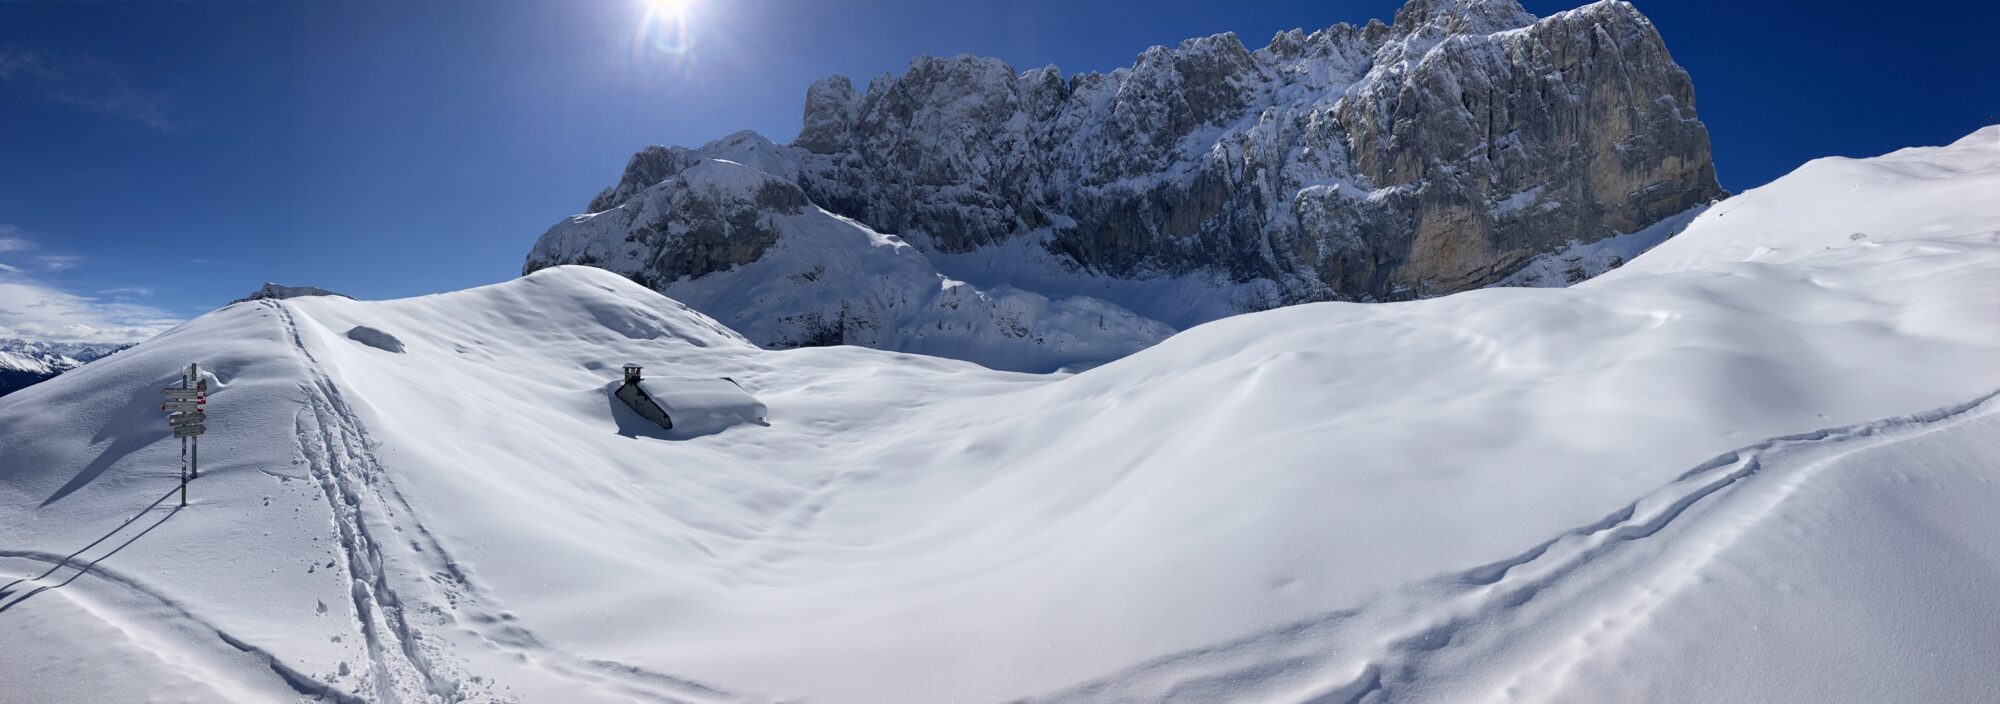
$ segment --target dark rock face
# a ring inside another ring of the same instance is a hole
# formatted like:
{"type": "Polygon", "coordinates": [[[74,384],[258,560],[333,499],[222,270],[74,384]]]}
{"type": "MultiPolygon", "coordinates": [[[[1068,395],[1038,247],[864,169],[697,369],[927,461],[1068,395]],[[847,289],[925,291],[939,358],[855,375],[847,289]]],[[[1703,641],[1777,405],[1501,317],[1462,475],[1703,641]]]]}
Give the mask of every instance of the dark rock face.
{"type": "Polygon", "coordinates": [[[1283,33],[1254,53],[1228,33],[1147,51],[1128,69],[1063,79],[1054,67],[1017,73],[997,59],[919,57],[902,77],[877,77],[862,96],[841,76],[811,88],[797,148],[810,154],[800,182],[816,203],[943,252],[969,251],[1046,228],[1046,249],[1083,269],[1128,279],[1211,271],[1235,281],[1276,280],[1288,301],[1340,298],[1379,299],[1461,290],[1494,282],[1531,255],[1560,243],[1630,231],[1724,194],[1715,180],[1705,128],[1694,116],[1694,90],[1651,24],[1627,2],[1604,2],[1537,21],[1511,0],[1416,0],[1399,12],[1396,24],[1283,33]]]}
{"type": "Polygon", "coordinates": [[[667,216],[655,224],[651,243],[657,246],[650,271],[666,283],[683,277],[696,278],[755,260],[777,241],[778,232],[762,223],[764,212],[794,213],[807,202],[795,186],[773,182],[756,188],[754,198],[746,202],[715,191],[693,190],[683,192],[663,213],[667,216]],[[677,236],[668,236],[675,229],[681,230],[677,236]]]}
{"type": "Polygon", "coordinates": [[[251,301],[273,299],[286,299],[311,296],[331,296],[349,298],[347,296],[314,286],[287,286],[280,284],[267,282],[247,296],[235,300],[231,303],[241,303],[251,301]]]}
{"type": "Polygon", "coordinates": [[[1714,175],[1705,128],[1695,117],[1693,88],[1686,74],[1674,65],[1655,29],[1627,3],[1601,3],[1481,40],[1452,35],[1392,80],[1367,83],[1339,106],[1336,117],[1348,132],[1357,170],[1378,185],[1415,186],[1417,203],[1405,282],[1450,292],[1493,282],[1557,237],[1632,231],[1723,195],[1714,175]],[[1495,208],[1522,194],[1533,194],[1508,207],[1495,208]]]}
{"type": "MultiPolygon", "coordinates": [[[[1094,295],[1181,328],[1235,312],[1316,300],[1391,300],[1452,292],[1497,283],[1539,254],[1646,226],[1720,197],[1705,128],[1695,115],[1693,88],[1651,23],[1627,2],[1609,0],[1537,20],[1512,0],[1410,0],[1391,23],[1284,32],[1254,52],[1230,33],[1149,49],[1129,68],[1064,77],[1054,66],[1018,72],[997,58],[920,56],[902,76],[879,75],[862,90],[838,75],[808,89],[801,132],[789,147],[743,132],[697,149],[650,147],[634,156],[620,181],[589,204],[597,217],[631,219],[654,206],[642,193],[709,158],[738,162],[799,186],[768,207],[818,207],[900,237],[934,257],[942,273],[988,286],[1004,284],[1049,295],[1094,295]],[[1120,293],[1104,281],[1175,284],[1120,293]]],[[[670,202],[663,221],[685,236],[661,237],[634,279],[660,287],[679,278],[708,276],[764,255],[771,238],[758,234],[755,214],[691,196],[670,202]]],[[[538,247],[528,266],[596,262],[583,250],[538,247]]]]}
{"type": "Polygon", "coordinates": [[[694,160],[689,155],[689,150],[679,147],[647,146],[630,159],[618,184],[606,189],[593,199],[589,206],[589,212],[600,212],[611,209],[654,184],[659,183],[693,164],[694,160]]]}
{"type": "Polygon", "coordinates": [[[569,218],[542,235],[526,263],[526,272],[562,264],[586,264],[618,273],[716,318],[756,343],[771,348],[847,345],[956,357],[995,368],[1039,372],[1115,359],[1166,338],[1173,328],[1088,296],[1047,296],[1010,286],[980,287],[942,275],[924,254],[906,242],[815,207],[796,183],[745,163],[779,148],[758,138],[702,149],[697,162],[610,209],[569,218]]]}
{"type": "MultiPolygon", "coordinates": [[[[615,209],[601,215],[612,222],[600,222],[572,241],[552,241],[550,250],[537,249],[523,273],[567,263],[605,265],[612,259],[634,260],[620,267],[641,284],[658,289],[684,278],[699,278],[758,260],[778,241],[779,231],[768,223],[768,215],[794,215],[810,203],[797,185],[753,170],[712,168],[693,172],[683,167],[674,169],[664,178],[689,174],[668,190],[639,188],[638,193],[650,193],[650,198],[629,209],[615,209]],[[617,242],[616,252],[604,252],[605,242],[617,242]]],[[[600,200],[677,160],[700,161],[687,150],[651,148],[634,157],[621,184],[599,196],[600,200]]]]}

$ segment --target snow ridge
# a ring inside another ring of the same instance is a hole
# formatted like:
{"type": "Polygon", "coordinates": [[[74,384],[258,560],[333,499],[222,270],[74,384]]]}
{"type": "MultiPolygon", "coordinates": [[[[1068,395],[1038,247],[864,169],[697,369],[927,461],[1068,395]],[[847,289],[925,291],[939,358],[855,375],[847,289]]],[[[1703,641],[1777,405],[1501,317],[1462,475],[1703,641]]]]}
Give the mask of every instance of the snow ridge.
{"type": "MultiPolygon", "coordinates": [[[[1579,623],[1544,605],[1556,593],[1575,603],[1575,591],[1618,587],[1635,581],[1628,565],[1632,544],[1667,532],[1684,533],[1744,519],[1743,514],[1706,514],[1683,520],[1699,504],[1758,499],[1731,496],[1751,492],[1766,502],[1765,512],[1845,455],[1927,434],[1950,431],[1967,419],[2000,415],[1999,389],[1962,403],[1920,413],[1766,439],[1719,455],[1686,471],[1679,479],[1590,524],[1562,533],[1512,558],[1410,586],[1363,608],[1337,611],[1229,643],[1167,657],[1030,702],[1138,702],[1229,697],[1356,703],[1377,698],[1392,701],[1466,701],[1471,692],[1452,693],[1437,684],[1466,678],[1468,664],[1481,662],[1463,650],[1490,659],[1524,644],[1490,634],[1536,632],[1555,624],[1577,630],[1608,625],[1579,623]],[[1343,653],[1331,663],[1307,656],[1310,651],[1343,653]],[[1432,670],[1457,672],[1456,677],[1433,677],[1432,670]]],[[[1560,681],[1564,669],[1546,661],[1514,672],[1504,691],[1523,692],[1560,681]]],[[[1670,582],[1687,578],[1647,564],[1648,577],[1670,582]]],[[[1556,661],[1576,653],[1549,647],[1545,655],[1556,661]]],[[[1645,600],[1656,603],[1664,599],[1649,589],[1645,600]]],[[[1741,538],[1746,530],[1730,526],[1729,533],[1741,538]]],[[[1711,543],[1709,557],[1725,548],[1711,543]]],[[[1542,636],[1535,645],[1562,638],[1542,636]]]]}

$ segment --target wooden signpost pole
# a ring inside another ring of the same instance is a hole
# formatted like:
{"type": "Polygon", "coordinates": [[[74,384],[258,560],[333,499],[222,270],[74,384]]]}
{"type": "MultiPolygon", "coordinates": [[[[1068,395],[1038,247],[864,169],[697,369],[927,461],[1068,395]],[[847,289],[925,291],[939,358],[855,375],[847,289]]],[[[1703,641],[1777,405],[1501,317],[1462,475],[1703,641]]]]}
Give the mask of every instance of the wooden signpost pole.
{"type": "Polygon", "coordinates": [[[181,440],[181,506],[186,507],[187,485],[192,478],[197,478],[199,470],[199,436],[205,432],[205,398],[206,386],[201,377],[198,363],[193,363],[185,370],[179,387],[170,386],[161,390],[166,400],[162,405],[162,410],[168,412],[168,421],[175,437],[181,440]]]}
{"type": "MultiPolygon", "coordinates": [[[[199,478],[199,435],[190,438],[191,444],[190,478],[199,478]]],[[[199,374],[199,362],[191,363],[185,385],[189,385],[198,390],[205,386],[199,374]]]]}

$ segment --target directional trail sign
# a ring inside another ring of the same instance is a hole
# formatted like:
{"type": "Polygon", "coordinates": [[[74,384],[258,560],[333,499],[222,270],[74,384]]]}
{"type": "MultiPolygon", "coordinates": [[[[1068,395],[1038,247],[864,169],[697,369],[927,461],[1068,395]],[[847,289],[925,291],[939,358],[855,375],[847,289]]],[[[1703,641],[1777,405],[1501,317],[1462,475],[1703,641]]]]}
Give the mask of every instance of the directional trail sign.
{"type": "Polygon", "coordinates": [[[169,414],[168,421],[177,438],[197,437],[205,432],[206,381],[199,377],[198,367],[192,366],[184,372],[181,386],[160,389],[164,399],[160,409],[169,414]]]}
{"type": "Polygon", "coordinates": [[[182,373],[180,386],[160,389],[164,400],[160,408],[168,414],[167,420],[174,437],[182,441],[182,461],[181,506],[187,506],[186,493],[188,480],[199,477],[199,436],[205,433],[205,410],[207,385],[198,364],[191,364],[182,373]]]}

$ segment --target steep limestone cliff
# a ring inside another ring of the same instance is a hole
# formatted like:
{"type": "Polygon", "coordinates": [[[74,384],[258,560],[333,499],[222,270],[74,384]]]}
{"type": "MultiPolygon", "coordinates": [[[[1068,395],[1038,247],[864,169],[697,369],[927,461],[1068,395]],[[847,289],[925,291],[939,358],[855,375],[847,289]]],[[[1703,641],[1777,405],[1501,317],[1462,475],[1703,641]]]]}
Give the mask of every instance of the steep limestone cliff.
{"type": "MultiPolygon", "coordinates": [[[[1249,309],[1320,300],[1389,300],[1446,293],[1498,283],[1540,255],[1652,225],[1726,195],[1717,183],[1688,75],[1672,61],[1655,27],[1629,3],[1609,0],[1537,20],[1512,0],[1411,0],[1390,23],[1280,33],[1258,50],[1227,33],[1147,50],[1128,68],[1065,77],[1055,66],[1019,71],[996,58],[919,56],[901,76],[882,75],[859,89],[846,77],[834,76],[809,87],[799,136],[785,147],[746,131],[698,149],[650,147],[634,156],[620,182],[592,200],[592,213],[614,209],[706,158],[727,158],[796,184],[811,205],[905,239],[951,278],[1060,296],[1092,295],[1179,328],[1249,309]]],[[[629,275],[660,287],[679,276],[722,276],[757,259],[754,241],[723,249],[697,272],[670,262],[629,275]]],[[[528,268],[568,261],[538,246],[528,268]]]]}

